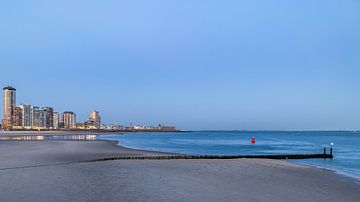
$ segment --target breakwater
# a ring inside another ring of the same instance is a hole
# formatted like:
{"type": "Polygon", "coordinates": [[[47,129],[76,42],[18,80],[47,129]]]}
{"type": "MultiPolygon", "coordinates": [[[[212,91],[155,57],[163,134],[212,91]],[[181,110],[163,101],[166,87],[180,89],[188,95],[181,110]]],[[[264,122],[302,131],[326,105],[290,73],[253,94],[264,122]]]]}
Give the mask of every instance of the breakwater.
{"type": "Polygon", "coordinates": [[[285,154],[281,155],[233,155],[229,156],[217,155],[165,155],[143,156],[124,156],[114,157],[104,158],[87,161],[88,162],[104,161],[117,160],[165,160],[186,159],[246,159],[244,158],[251,159],[249,158],[258,159],[305,159],[324,158],[328,158],[332,159],[334,155],[330,154],[285,154]]]}

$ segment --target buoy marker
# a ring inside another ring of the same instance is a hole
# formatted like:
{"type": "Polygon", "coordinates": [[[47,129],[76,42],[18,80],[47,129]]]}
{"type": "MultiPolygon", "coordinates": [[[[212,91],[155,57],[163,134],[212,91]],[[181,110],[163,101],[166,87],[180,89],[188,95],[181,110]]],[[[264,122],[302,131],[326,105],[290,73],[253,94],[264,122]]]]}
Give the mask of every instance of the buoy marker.
{"type": "Polygon", "coordinates": [[[251,143],[254,144],[256,143],[254,135],[251,140],[251,143]]]}

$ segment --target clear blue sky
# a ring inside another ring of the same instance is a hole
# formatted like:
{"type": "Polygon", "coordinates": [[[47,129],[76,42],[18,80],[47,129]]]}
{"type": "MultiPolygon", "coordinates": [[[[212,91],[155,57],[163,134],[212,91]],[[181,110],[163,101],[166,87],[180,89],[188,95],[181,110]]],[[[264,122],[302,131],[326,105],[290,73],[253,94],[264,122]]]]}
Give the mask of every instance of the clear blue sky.
{"type": "Polygon", "coordinates": [[[294,0],[227,0],[223,1],[213,0],[124,0],[76,0],[34,1],[0,1],[0,86],[11,84],[18,89],[18,101],[40,106],[52,106],[58,111],[72,110],[77,113],[80,120],[86,118],[90,110],[95,108],[100,111],[105,123],[127,124],[131,121],[142,124],[166,123],[185,129],[272,129],[295,130],[332,129],[360,129],[360,0],[294,0]]]}

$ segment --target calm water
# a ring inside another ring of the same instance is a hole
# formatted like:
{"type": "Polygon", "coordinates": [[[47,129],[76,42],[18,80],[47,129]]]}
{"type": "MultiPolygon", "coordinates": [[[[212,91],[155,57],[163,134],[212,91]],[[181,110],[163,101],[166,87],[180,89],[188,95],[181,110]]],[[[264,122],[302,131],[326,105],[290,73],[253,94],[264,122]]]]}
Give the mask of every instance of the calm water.
{"type": "Polygon", "coordinates": [[[142,133],[101,137],[103,139],[118,140],[121,145],[126,147],[157,151],[170,152],[186,154],[222,155],[271,154],[294,154],[317,153],[322,153],[324,147],[329,148],[332,141],[334,144],[334,159],[319,159],[293,160],[296,162],[322,167],[334,170],[341,174],[360,179],[360,132],[247,132],[235,131],[237,132],[209,131],[203,131],[201,132],[171,133],[142,133]],[[252,135],[257,140],[255,145],[250,144],[252,135]]]}

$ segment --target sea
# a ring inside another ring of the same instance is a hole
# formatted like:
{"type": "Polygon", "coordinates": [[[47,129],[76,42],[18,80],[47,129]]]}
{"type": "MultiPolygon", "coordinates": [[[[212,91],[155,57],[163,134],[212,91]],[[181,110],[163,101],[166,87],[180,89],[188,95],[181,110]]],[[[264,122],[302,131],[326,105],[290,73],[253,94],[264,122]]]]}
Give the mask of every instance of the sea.
{"type": "Polygon", "coordinates": [[[120,146],[137,149],[195,155],[256,155],[279,154],[300,154],[323,153],[325,147],[329,153],[330,146],[334,147],[333,148],[334,159],[318,159],[288,160],[291,162],[315,166],[332,170],[340,174],[345,175],[360,180],[360,132],[352,131],[196,131],[194,132],[172,132],[150,133],[131,133],[123,135],[113,135],[100,137],[101,139],[112,140],[117,140],[120,146]],[[255,144],[250,143],[253,136],[255,140],[255,144]]]}

